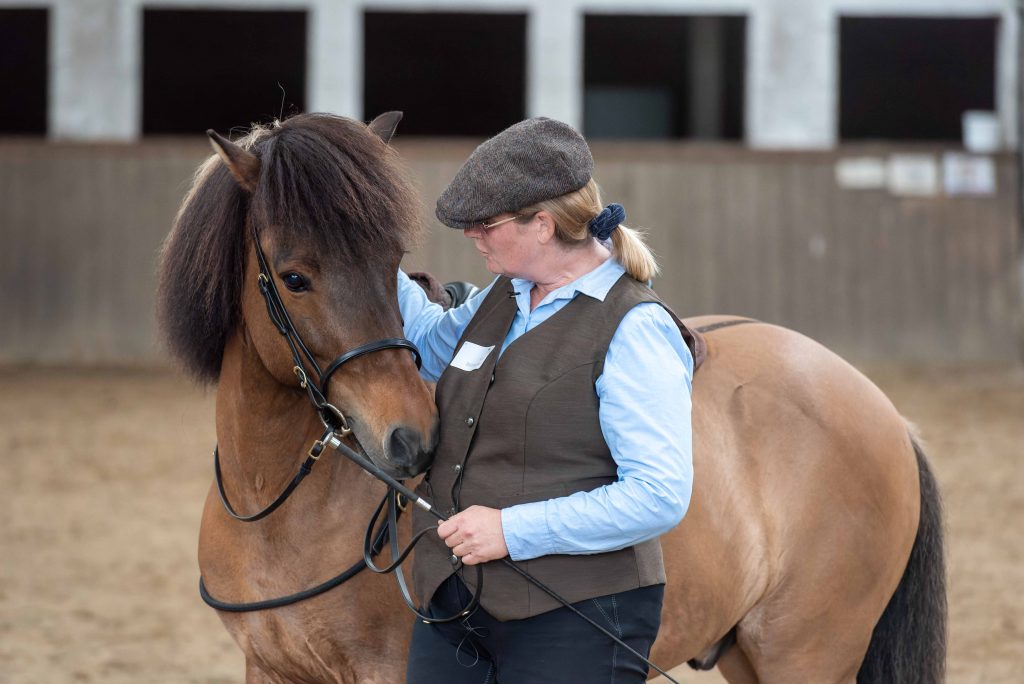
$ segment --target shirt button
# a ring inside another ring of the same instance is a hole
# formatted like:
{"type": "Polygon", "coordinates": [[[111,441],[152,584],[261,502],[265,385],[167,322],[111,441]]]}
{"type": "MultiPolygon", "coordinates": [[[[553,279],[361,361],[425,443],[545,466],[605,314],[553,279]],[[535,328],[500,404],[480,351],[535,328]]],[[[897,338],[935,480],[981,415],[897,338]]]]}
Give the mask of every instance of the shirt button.
{"type": "Polygon", "coordinates": [[[467,418],[465,422],[468,427],[473,427],[475,423],[475,418],[471,416],[467,418]]]}

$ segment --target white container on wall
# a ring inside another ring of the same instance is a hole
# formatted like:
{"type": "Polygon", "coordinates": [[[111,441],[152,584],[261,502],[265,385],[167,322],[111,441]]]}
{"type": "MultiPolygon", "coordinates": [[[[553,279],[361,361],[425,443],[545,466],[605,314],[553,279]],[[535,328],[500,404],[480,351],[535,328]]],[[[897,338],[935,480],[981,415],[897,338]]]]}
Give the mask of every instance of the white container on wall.
{"type": "Polygon", "coordinates": [[[964,112],[962,116],[963,138],[964,147],[970,152],[982,154],[996,153],[1002,149],[1002,138],[999,119],[996,113],[990,111],[970,110],[964,112]]]}

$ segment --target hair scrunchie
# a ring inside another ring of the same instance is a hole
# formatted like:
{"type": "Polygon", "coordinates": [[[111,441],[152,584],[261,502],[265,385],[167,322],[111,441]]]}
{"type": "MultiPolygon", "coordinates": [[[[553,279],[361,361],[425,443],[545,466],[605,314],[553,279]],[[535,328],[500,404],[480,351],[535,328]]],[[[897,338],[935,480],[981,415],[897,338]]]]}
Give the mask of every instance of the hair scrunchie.
{"type": "Polygon", "coordinates": [[[590,221],[588,225],[590,233],[596,238],[601,241],[605,241],[609,239],[613,231],[625,220],[626,214],[623,206],[617,203],[612,203],[607,206],[595,217],[590,221]]]}

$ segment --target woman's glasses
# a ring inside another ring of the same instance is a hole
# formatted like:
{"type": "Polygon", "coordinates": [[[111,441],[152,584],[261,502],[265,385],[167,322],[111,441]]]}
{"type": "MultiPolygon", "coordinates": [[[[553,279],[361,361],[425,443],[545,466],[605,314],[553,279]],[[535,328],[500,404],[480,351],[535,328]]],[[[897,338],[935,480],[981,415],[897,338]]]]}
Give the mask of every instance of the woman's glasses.
{"type": "Polygon", "coordinates": [[[522,217],[519,215],[513,215],[513,216],[490,223],[482,222],[478,224],[481,229],[485,232],[487,232],[499,226],[517,219],[522,217]]]}

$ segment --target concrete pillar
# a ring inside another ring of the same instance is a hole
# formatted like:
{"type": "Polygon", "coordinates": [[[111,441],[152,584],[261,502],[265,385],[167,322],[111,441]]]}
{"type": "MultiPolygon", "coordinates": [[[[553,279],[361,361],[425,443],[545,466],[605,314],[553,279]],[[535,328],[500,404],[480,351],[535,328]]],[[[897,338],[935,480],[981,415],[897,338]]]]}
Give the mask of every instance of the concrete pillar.
{"type": "Polygon", "coordinates": [[[308,68],[307,83],[309,94],[308,111],[323,111],[359,119],[373,118],[377,113],[364,113],[362,99],[363,77],[363,25],[362,8],[355,0],[319,0],[312,5],[309,16],[308,39],[308,68]]]}
{"type": "Polygon", "coordinates": [[[1020,66],[1024,62],[1020,40],[1020,18],[1024,9],[1017,11],[1015,7],[1005,9],[1002,14],[997,40],[996,78],[996,105],[1002,127],[1004,144],[1007,150],[1017,149],[1019,143],[1018,118],[1019,109],[1024,103],[1017,101],[1021,93],[1018,80],[1023,76],[1019,72],[1020,66]]]}
{"type": "Polygon", "coordinates": [[[711,140],[720,139],[722,132],[722,102],[723,86],[722,39],[722,22],[720,18],[712,16],[695,16],[690,19],[689,30],[690,71],[689,100],[690,119],[693,139],[711,140]]]}
{"type": "Polygon", "coordinates": [[[832,3],[801,0],[764,0],[753,7],[748,23],[748,86],[747,127],[749,144],[755,148],[811,149],[835,146],[837,133],[837,26],[832,3]]]}
{"type": "Polygon", "coordinates": [[[141,8],[131,0],[58,0],[51,6],[50,43],[51,77],[48,124],[51,137],[57,139],[90,141],[103,140],[131,141],[138,136],[141,126],[141,8]]]}
{"type": "Polygon", "coordinates": [[[532,6],[528,20],[526,116],[546,116],[563,121],[578,129],[582,129],[583,119],[582,104],[583,82],[582,52],[583,48],[583,19],[581,11],[574,3],[561,0],[552,0],[544,3],[537,3],[532,6]]]}

